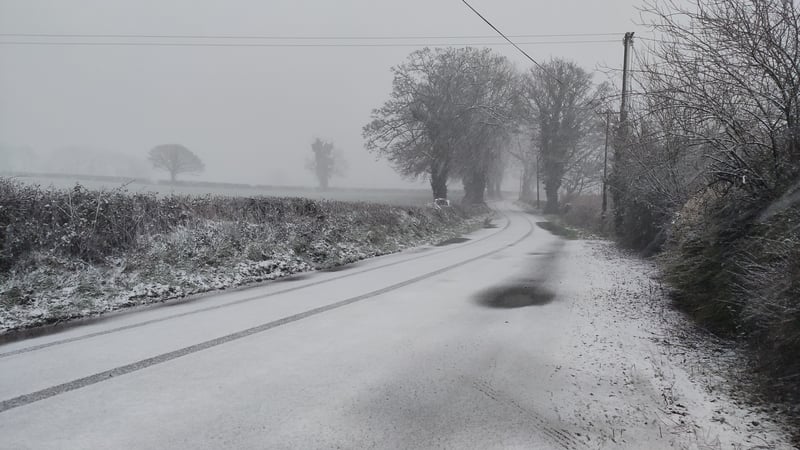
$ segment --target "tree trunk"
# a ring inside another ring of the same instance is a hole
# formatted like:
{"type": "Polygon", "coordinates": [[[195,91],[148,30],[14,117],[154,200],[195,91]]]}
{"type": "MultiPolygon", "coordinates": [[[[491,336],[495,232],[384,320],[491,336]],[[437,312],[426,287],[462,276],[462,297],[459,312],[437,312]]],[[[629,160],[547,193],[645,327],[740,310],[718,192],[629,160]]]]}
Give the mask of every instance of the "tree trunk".
{"type": "Polygon", "coordinates": [[[170,170],[171,184],[175,184],[177,175],[177,171],[173,170],[170,170]]]}
{"type": "Polygon", "coordinates": [[[431,164],[430,181],[434,200],[439,198],[446,199],[448,194],[447,191],[448,171],[444,164],[434,162],[431,164]]]}
{"type": "Polygon", "coordinates": [[[497,199],[502,199],[502,191],[503,173],[499,173],[496,177],[494,177],[491,183],[492,187],[492,198],[497,199]]]}
{"type": "Polygon", "coordinates": [[[487,183],[486,190],[486,196],[487,198],[492,199],[496,198],[496,195],[494,189],[495,185],[493,180],[491,180],[487,183]]]}
{"type": "Polygon", "coordinates": [[[495,173],[487,180],[486,193],[488,198],[493,199],[499,199],[502,197],[501,193],[502,177],[502,173],[495,173]]]}
{"type": "Polygon", "coordinates": [[[525,164],[522,176],[519,198],[520,201],[524,201],[526,202],[531,200],[533,196],[531,187],[532,185],[531,180],[534,174],[534,172],[531,168],[529,164],[525,164]]]}
{"type": "Polygon", "coordinates": [[[485,199],[484,195],[486,190],[486,173],[478,171],[470,174],[464,178],[464,183],[465,195],[463,201],[464,204],[472,205],[476,205],[485,203],[485,199]]]}
{"type": "Polygon", "coordinates": [[[558,193],[560,186],[560,180],[555,180],[551,179],[545,181],[546,201],[547,199],[544,211],[545,214],[559,214],[559,202],[558,193]]]}

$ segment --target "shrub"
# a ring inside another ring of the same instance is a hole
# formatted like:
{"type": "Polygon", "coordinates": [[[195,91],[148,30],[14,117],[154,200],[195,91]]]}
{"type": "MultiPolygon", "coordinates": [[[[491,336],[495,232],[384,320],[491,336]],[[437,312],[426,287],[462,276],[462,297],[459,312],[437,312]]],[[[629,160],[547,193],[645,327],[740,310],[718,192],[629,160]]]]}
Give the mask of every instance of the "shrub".
{"type": "Polygon", "coordinates": [[[600,231],[600,221],[602,202],[601,196],[597,195],[581,195],[573,200],[562,216],[564,222],[568,225],[594,232],[600,231]]]}

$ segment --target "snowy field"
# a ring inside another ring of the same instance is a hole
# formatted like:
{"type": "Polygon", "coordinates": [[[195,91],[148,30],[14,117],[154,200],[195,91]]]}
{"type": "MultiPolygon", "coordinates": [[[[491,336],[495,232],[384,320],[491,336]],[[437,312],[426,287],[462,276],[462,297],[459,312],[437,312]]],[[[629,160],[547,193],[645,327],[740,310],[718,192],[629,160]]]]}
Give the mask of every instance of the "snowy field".
{"type": "MultiPolygon", "coordinates": [[[[70,177],[58,178],[35,176],[18,176],[13,178],[25,183],[39,185],[43,187],[72,188],[77,182],[88,189],[110,190],[123,188],[129,192],[154,192],[159,194],[207,195],[240,196],[244,197],[263,196],[286,197],[299,197],[345,201],[359,201],[400,205],[423,205],[432,201],[430,190],[423,185],[418,189],[379,189],[333,188],[324,192],[311,187],[252,186],[242,185],[209,184],[205,185],[193,184],[182,184],[174,186],[164,183],[122,182],[103,181],[70,177]]],[[[453,197],[458,199],[463,194],[455,189],[453,197]]]]}

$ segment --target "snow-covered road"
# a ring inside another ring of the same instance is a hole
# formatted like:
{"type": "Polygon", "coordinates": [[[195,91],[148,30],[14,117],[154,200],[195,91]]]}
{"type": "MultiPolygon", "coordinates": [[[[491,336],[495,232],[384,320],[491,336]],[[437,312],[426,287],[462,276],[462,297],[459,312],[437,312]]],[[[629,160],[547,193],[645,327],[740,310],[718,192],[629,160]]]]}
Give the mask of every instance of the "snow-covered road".
{"type": "Polygon", "coordinates": [[[0,448],[141,448],[208,449],[227,448],[702,448],[740,444],[746,448],[768,442],[771,449],[785,444],[778,430],[754,432],[734,420],[753,421],[753,417],[730,411],[723,422],[714,420],[724,399],[712,398],[650,339],[648,316],[630,311],[652,283],[642,265],[608,260],[608,244],[562,240],[535,225],[540,219],[507,206],[491,228],[480,230],[461,243],[418,249],[365,261],[334,272],[320,272],[245,289],[125,314],[53,334],[0,346],[0,448]]]}

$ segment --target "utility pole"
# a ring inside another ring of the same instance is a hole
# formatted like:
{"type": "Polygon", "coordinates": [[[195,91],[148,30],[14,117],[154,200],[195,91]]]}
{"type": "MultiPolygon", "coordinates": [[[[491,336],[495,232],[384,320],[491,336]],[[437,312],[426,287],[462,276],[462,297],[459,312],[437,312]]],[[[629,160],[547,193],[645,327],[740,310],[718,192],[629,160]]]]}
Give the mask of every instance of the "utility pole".
{"type": "Polygon", "coordinates": [[[627,119],[627,109],[628,95],[629,63],[630,54],[629,50],[633,43],[634,32],[626,32],[623,40],[624,50],[623,72],[620,117],[620,124],[623,129],[625,128],[627,119]]]}
{"type": "Polygon", "coordinates": [[[629,78],[629,70],[630,48],[633,44],[633,40],[634,32],[626,32],[623,39],[624,51],[622,86],[620,113],[620,122],[614,148],[614,173],[617,183],[614,187],[613,195],[614,203],[614,218],[615,232],[619,234],[621,232],[624,218],[622,209],[620,208],[624,187],[618,184],[619,178],[620,164],[624,166],[623,155],[620,154],[620,150],[625,148],[628,138],[628,125],[627,120],[628,116],[629,78]]]}
{"type": "Polygon", "coordinates": [[[536,162],[536,173],[537,193],[537,209],[540,209],[540,160],[541,152],[537,153],[536,162]]]}
{"type": "Polygon", "coordinates": [[[610,129],[610,117],[613,112],[609,110],[605,112],[606,118],[605,140],[604,151],[603,181],[602,188],[602,199],[601,222],[601,231],[604,226],[605,222],[607,207],[607,171],[608,149],[610,129]]]}

